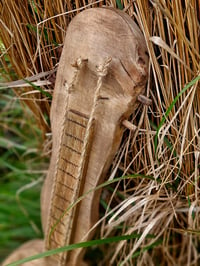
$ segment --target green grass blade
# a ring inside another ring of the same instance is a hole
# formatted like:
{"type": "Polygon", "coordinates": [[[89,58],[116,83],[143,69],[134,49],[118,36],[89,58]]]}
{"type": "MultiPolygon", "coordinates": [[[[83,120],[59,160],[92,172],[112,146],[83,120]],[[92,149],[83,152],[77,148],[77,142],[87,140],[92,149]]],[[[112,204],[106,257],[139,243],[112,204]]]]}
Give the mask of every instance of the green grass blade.
{"type": "Polygon", "coordinates": [[[176,103],[183,93],[185,92],[197,82],[200,80],[200,75],[199,75],[187,84],[185,86],[178,94],[174,99],[171,104],[168,108],[165,114],[162,118],[157,130],[155,137],[154,146],[155,144],[155,153],[157,152],[158,140],[158,135],[161,128],[166,120],[166,119],[176,103]]]}
{"type": "Polygon", "coordinates": [[[116,0],[117,7],[121,10],[123,10],[123,5],[121,1],[122,0],[116,0]]]}
{"type": "Polygon", "coordinates": [[[28,83],[30,85],[36,90],[40,91],[42,94],[46,96],[50,99],[52,99],[52,95],[48,92],[45,91],[38,86],[37,86],[33,83],[29,81],[26,79],[23,80],[28,83]]]}
{"type": "Polygon", "coordinates": [[[135,175],[125,176],[124,176],[107,181],[101,184],[95,188],[92,189],[87,192],[80,197],[66,209],[54,225],[53,225],[49,234],[49,242],[50,240],[52,235],[55,230],[56,226],[60,223],[63,217],[75,206],[89,194],[92,192],[96,191],[100,189],[116,182],[118,182],[125,179],[129,179],[141,177],[139,178],[145,178],[153,180],[155,180],[155,178],[150,176],[146,176],[141,174],[133,174],[135,175]]]}
{"type": "Polygon", "coordinates": [[[84,248],[93,246],[98,245],[110,244],[111,243],[120,241],[134,239],[134,238],[138,238],[138,234],[133,234],[129,235],[125,235],[108,238],[102,239],[93,240],[85,242],[77,243],[78,244],[73,244],[63,247],[51,250],[32,256],[28,257],[18,261],[9,264],[6,266],[15,266],[20,265],[23,263],[29,262],[34,260],[39,259],[53,255],[63,252],[70,251],[79,248],[84,248]]]}

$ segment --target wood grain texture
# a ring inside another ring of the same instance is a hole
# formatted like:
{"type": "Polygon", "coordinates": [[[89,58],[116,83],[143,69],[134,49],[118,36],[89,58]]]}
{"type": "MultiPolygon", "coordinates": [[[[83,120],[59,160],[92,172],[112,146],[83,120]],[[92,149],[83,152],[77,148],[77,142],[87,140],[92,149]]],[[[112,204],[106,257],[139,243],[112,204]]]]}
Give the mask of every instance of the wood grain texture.
{"type": "MultiPolygon", "coordinates": [[[[148,58],[144,39],[138,28],[131,18],[123,12],[105,8],[89,9],[76,16],[68,27],[67,33],[58,71],[51,112],[53,139],[53,152],[49,172],[43,192],[42,206],[43,226],[46,233],[46,248],[49,249],[92,238],[92,233],[84,239],[84,237],[97,220],[100,191],[87,195],[76,208],[72,209],[57,223],[62,214],[79,196],[93,188],[103,181],[120,144],[124,128],[121,124],[122,120],[128,118],[137,106],[137,96],[144,92],[147,76],[148,58]],[[93,134],[87,131],[87,125],[93,111],[93,124],[92,128],[93,134]],[[98,94],[98,99],[93,103],[99,82],[102,82],[98,94]],[[87,139],[88,149],[83,149],[86,137],[86,132],[92,135],[87,139]],[[110,63],[102,71],[105,63],[110,57],[110,63]],[[82,160],[86,153],[87,160],[82,160]],[[56,225],[52,234],[52,226],[56,225]]],[[[81,249],[53,257],[60,265],[79,265],[83,255],[81,249]]]]}

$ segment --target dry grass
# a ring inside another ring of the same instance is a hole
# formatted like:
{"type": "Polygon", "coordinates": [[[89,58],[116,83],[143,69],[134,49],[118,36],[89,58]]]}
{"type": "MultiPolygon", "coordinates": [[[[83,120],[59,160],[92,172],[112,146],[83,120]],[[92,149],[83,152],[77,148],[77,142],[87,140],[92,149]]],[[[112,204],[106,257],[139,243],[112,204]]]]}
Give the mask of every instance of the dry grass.
{"type": "MultiPolygon", "coordinates": [[[[117,175],[130,175],[136,173],[143,174],[137,178],[122,181],[114,188],[114,192],[104,191],[103,195],[107,200],[107,210],[102,220],[100,232],[102,236],[137,233],[140,237],[127,243],[126,241],[110,246],[104,259],[103,266],[109,261],[115,265],[199,265],[200,261],[199,257],[200,193],[199,189],[200,147],[200,85],[199,81],[200,43],[200,2],[196,0],[169,0],[153,1],[139,0],[134,1],[122,0],[124,9],[139,25],[145,37],[150,57],[149,72],[149,78],[147,86],[147,95],[154,101],[150,107],[142,107],[133,117],[133,122],[138,125],[135,133],[126,131],[120,151],[113,164],[113,171],[117,175]],[[184,86],[195,78],[197,79],[184,90],[184,86]],[[112,217],[109,216],[109,207],[112,211],[112,217]],[[145,179],[143,175],[153,177],[145,179]]],[[[0,57],[4,78],[8,80],[19,79],[36,75],[35,81],[40,73],[55,69],[59,61],[60,52],[68,23],[77,12],[68,12],[74,9],[84,7],[88,2],[79,0],[73,1],[73,5],[68,1],[61,0],[49,1],[20,1],[5,0],[0,2],[0,38],[3,43],[0,57]]],[[[49,117],[50,102],[48,98],[36,90],[23,94],[31,89],[25,88],[16,91],[30,107],[45,135],[49,129],[44,113],[49,117]]],[[[43,87],[44,91],[52,92],[53,84],[43,87]]],[[[44,80],[53,81],[54,75],[43,77],[44,80]]],[[[108,0],[106,4],[116,6],[115,0],[108,0]]],[[[102,6],[106,2],[101,2],[92,6],[102,6]]]]}

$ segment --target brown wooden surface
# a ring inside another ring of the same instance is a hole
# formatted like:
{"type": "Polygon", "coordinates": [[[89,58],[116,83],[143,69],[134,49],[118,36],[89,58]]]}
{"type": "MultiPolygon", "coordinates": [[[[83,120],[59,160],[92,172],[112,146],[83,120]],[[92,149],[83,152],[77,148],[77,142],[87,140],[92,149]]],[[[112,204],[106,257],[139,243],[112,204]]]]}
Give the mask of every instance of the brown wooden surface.
{"type": "MultiPolygon", "coordinates": [[[[123,12],[105,8],[89,9],[77,15],[69,25],[59,67],[53,99],[51,114],[53,137],[53,153],[48,177],[43,192],[43,226],[46,233],[46,248],[53,248],[90,239],[92,234],[84,238],[89,230],[98,219],[98,210],[100,191],[87,195],[77,206],[67,213],[55,227],[52,234],[52,227],[65,211],[79,196],[100,184],[104,179],[120,144],[124,128],[121,124],[122,119],[127,119],[137,106],[137,96],[144,92],[144,87],[146,82],[148,58],[143,37],[133,20],[123,12]],[[88,139],[92,146],[89,151],[82,150],[86,132],[87,124],[94,106],[94,99],[99,77],[98,66],[102,66],[107,58],[111,58],[110,64],[107,68],[107,74],[101,79],[102,83],[99,93],[99,98],[95,106],[93,132],[93,137],[88,139]],[[87,169],[79,177],[77,170],[81,163],[87,165],[87,169]],[[77,59],[86,59],[78,69],[74,68],[77,59]],[[89,152],[88,161],[81,161],[81,157],[85,156],[84,152],[89,152]],[[71,110],[75,110],[77,114],[72,113],[71,110]]],[[[66,254],[58,255],[57,258],[61,265],[79,265],[82,258],[80,249],[66,254]]]]}
{"type": "MultiPolygon", "coordinates": [[[[17,249],[3,262],[2,266],[5,266],[10,263],[19,260],[26,258],[26,257],[35,255],[42,252],[44,248],[44,241],[40,239],[37,239],[29,241],[21,246],[17,249]]],[[[21,264],[19,265],[22,266],[46,266],[46,262],[45,259],[38,259],[40,260],[36,260],[29,262],[21,264]]],[[[54,265],[50,265],[48,266],[52,266],[54,265]]]]}

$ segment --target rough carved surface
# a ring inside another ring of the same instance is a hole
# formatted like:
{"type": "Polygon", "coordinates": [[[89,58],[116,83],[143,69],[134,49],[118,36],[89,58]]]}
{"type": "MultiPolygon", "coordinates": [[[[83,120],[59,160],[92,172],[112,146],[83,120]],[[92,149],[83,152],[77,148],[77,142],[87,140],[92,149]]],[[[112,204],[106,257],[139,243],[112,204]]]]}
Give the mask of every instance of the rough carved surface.
{"type": "MultiPolygon", "coordinates": [[[[121,11],[105,8],[93,8],[80,13],[73,19],[68,28],[56,80],[51,112],[51,118],[53,138],[53,148],[49,171],[43,188],[41,204],[42,210],[42,222],[45,235],[45,248],[50,249],[90,239],[94,233],[86,234],[98,219],[98,210],[100,191],[90,193],[76,206],[63,215],[68,207],[79,197],[102,182],[105,178],[115,154],[119,147],[123,132],[122,121],[130,116],[137,106],[137,98],[139,94],[144,93],[147,76],[148,58],[144,39],[137,26],[130,17],[121,11]]],[[[81,265],[83,251],[79,249],[74,251],[49,257],[43,265],[81,265]]]]}
{"type": "MultiPolygon", "coordinates": [[[[122,119],[128,118],[136,107],[137,96],[144,91],[147,74],[147,60],[146,49],[144,40],[136,25],[126,14],[108,9],[89,9],[75,17],[68,29],[58,72],[52,108],[53,152],[50,172],[44,192],[44,198],[51,193],[51,205],[49,210],[45,208],[43,218],[43,225],[46,232],[46,248],[52,248],[82,241],[89,230],[98,218],[99,193],[91,193],[84,198],[77,207],[68,212],[56,226],[50,237],[52,227],[71,203],[84,193],[95,187],[102,182],[108,169],[119,146],[123,131],[121,124],[122,119]],[[93,124],[88,133],[86,127],[93,111],[93,124]],[[86,142],[90,147],[83,149],[87,134],[91,135],[86,142]],[[95,94],[98,94],[96,103],[95,94]],[[97,87],[101,81],[100,89],[97,87]],[[87,156],[87,160],[82,158],[87,156]]],[[[80,261],[81,257],[78,250],[67,254],[58,255],[58,260],[62,261],[63,266],[67,261],[69,265],[76,265],[76,261],[80,261]]]]}
{"type": "MultiPolygon", "coordinates": [[[[43,251],[44,245],[44,241],[39,239],[37,239],[28,242],[24,244],[17,249],[4,261],[2,266],[4,266],[10,263],[24,258],[30,256],[35,255],[43,251]]],[[[36,260],[29,262],[21,264],[19,265],[22,266],[40,266],[38,265],[45,266],[46,264],[45,259],[38,259],[40,260],[36,260]]]]}

